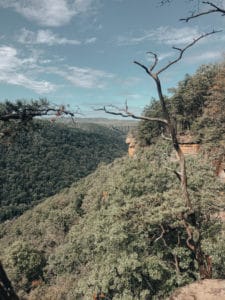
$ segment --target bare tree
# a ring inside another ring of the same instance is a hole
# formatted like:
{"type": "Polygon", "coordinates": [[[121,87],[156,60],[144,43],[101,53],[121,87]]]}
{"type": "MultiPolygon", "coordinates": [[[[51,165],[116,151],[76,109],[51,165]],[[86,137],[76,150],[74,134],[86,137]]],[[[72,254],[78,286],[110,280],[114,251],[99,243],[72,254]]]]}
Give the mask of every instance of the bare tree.
{"type": "Polygon", "coordinates": [[[136,119],[144,120],[152,122],[160,122],[166,125],[171,138],[172,144],[179,160],[179,171],[174,171],[180,181],[182,196],[188,210],[188,214],[182,214],[180,217],[187,234],[186,245],[193,253],[198,264],[200,276],[202,278],[211,278],[211,266],[207,255],[204,254],[201,248],[200,238],[198,241],[194,241],[193,236],[193,228],[198,232],[200,237],[199,229],[197,225],[195,212],[193,209],[192,203],[188,192],[188,188],[186,166],[184,155],[179,145],[179,142],[177,136],[176,126],[167,107],[165,98],[162,91],[161,82],[159,76],[160,74],[181,60],[186,50],[193,46],[202,39],[218,32],[214,30],[212,31],[201,35],[183,48],[173,47],[173,49],[178,51],[178,56],[161,68],[155,71],[158,65],[158,54],[151,52],[147,52],[153,55],[153,65],[147,66],[137,61],[133,62],[140,67],[152,78],[155,83],[161,106],[163,118],[154,118],[136,115],[129,111],[127,102],[124,109],[116,110],[115,112],[116,107],[110,106],[109,108],[105,107],[98,109],[110,114],[117,115],[124,117],[130,117],[136,119]]]}
{"type": "Polygon", "coordinates": [[[212,30],[211,32],[203,34],[197,38],[183,48],[173,47],[173,49],[178,51],[178,56],[167,64],[154,73],[154,69],[157,67],[158,61],[158,55],[152,52],[146,52],[153,55],[154,60],[152,66],[148,67],[138,61],[134,61],[134,63],[141,67],[154,81],[156,85],[157,91],[161,106],[162,110],[163,118],[154,118],[143,116],[138,116],[131,112],[130,113],[126,102],[125,109],[116,112],[108,109],[105,107],[98,109],[110,114],[117,115],[124,117],[130,117],[135,119],[139,119],[149,121],[153,121],[160,122],[166,125],[171,136],[172,143],[175,150],[179,158],[180,168],[179,176],[184,200],[185,200],[187,206],[191,211],[192,207],[190,198],[188,194],[187,187],[187,179],[185,163],[185,159],[183,154],[179,146],[179,143],[177,138],[176,125],[173,121],[166,104],[165,98],[162,92],[162,88],[160,79],[159,75],[173,65],[182,59],[184,52],[195,44],[200,40],[210,35],[220,32],[212,30]]]}

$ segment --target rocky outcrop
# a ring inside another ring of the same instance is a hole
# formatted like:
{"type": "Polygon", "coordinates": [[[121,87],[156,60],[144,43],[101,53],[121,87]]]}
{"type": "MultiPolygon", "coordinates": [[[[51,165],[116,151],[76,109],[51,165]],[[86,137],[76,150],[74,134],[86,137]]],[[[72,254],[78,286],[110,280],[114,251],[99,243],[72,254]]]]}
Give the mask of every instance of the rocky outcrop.
{"type": "Polygon", "coordinates": [[[137,149],[138,143],[135,137],[130,133],[127,136],[126,140],[126,144],[128,144],[128,153],[129,157],[133,158],[135,155],[135,153],[137,149]]]}
{"type": "Polygon", "coordinates": [[[182,151],[184,154],[185,155],[195,155],[199,153],[200,149],[200,144],[196,143],[185,143],[181,144],[180,142],[180,147],[182,151]]]}
{"type": "Polygon", "coordinates": [[[195,155],[199,153],[200,149],[200,141],[195,138],[190,132],[184,132],[186,133],[181,133],[177,136],[179,143],[181,149],[185,156],[186,155],[195,155]]]}

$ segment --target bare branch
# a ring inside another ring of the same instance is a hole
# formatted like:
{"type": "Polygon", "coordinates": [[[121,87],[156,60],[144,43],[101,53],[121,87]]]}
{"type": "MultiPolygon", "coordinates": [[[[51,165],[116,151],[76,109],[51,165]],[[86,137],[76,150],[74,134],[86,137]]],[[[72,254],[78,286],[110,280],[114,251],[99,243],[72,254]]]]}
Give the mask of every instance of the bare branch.
{"type": "Polygon", "coordinates": [[[128,111],[128,109],[127,105],[125,109],[120,109],[114,106],[109,106],[112,108],[114,108],[118,111],[108,110],[104,105],[104,107],[96,109],[94,110],[97,111],[104,111],[106,113],[118,116],[125,117],[130,117],[134,119],[150,121],[153,121],[160,122],[167,125],[168,123],[166,119],[156,117],[152,117],[142,116],[136,115],[128,111]]]}
{"type": "Polygon", "coordinates": [[[162,230],[160,236],[157,238],[156,238],[154,242],[156,242],[161,239],[162,239],[163,243],[164,243],[165,247],[169,247],[168,246],[164,238],[163,239],[165,232],[166,234],[166,232],[162,224],[160,224],[161,230],[162,230]]]}
{"type": "Polygon", "coordinates": [[[193,243],[193,234],[192,230],[189,225],[186,221],[187,220],[183,219],[183,223],[186,230],[186,232],[188,236],[186,240],[187,247],[192,251],[195,253],[196,248],[194,244],[193,243]]]}
{"type": "Polygon", "coordinates": [[[183,48],[181,48],[173,46],[172,48],[180,52],[177,58],[172,61],[171,61],[166,65],[160,69],[155,73],[152,73],[153,69],[154,69],[158,62],[158,57],[155,53],[151,52],[147,52],[152,54],[154,54],[153,55],[155,59],[153,65],[149,68],[147,67],[143,64],[137,61],[134,61],[135,65],[136,64],[145,70],[147,74],[153,78],[155,80],[157,80],[158,75],[169,68],[171,66],[181,60],[185,51],[197,43],[197,42],[206,37],[216,33],[221,32],[221,30],[213,30],[213,31],[206,33],[203,34],[196,38],[190,43],[183,48]]]}
{"type": "Polygon", "coordinates": [[[169,137],[165,136],[163,132],[162,131],[161,136],[162,138],[166,140],[171,142],[171,137],[169,137]]]}
{"type": "Polygon", "coordinates": [[[174,263],[177,275],[180,275],[180,270],[178,256],[175,254],[173,254],[174,259],[174,263]]]}
{"type": "Polygon", "coordinates": [[[167,64],[167,65],[163,67],[159,70],[158,70],[156,74],[158,75],[167,69],[172,65],[176,63],[182,59],[184,53],[187,49],[191,47],[199,41],[204,38],[211,35],[222,31],[220,30],[216,31],[214,30],[212,31],[201,35],[197,38],[193,39],[194,40],[183,48],[174,47],[172,48],[179,51],[179,56],[175,59],[167,64]]]}
{"type": "Polygon", "coordinates": [[[176,170],[173,171],[174,173],[177,177],[180,182],[181,182],[182,178],[181,174],[182,175],[181,173],[176,171],[176,170]]]}
{"type": "Polygon", "coordinates": [[[213,8],[206,11],[195,14],[193,14],[190,16],[186,18],[181,18],[180,21],[184,21],[187,22],[192,19],[205,15],[207,15],[213,13],[221,13],[223,17],[225,14],[225,9],[224,9],[220,7],[219,7],[212,2],[208,1],[202,1],[203,4],[206,4],[212,7],[213,8]]]}
{"type": "Polygon", "coordinates": [[[158,62],[158,58],[157,54],[154,53],[150,51],[146,52],[149,54],[152,54],[154,56],[154,60],[153,65],[149,68],[150,72],[153,71],[153,70],[157,64],[158,62]]]}
{"type": "Polygon", "coordinates": [[[145,70],[148,75],[152,76],[152,75],[148,68],[144,65],[136,61],[133,62],[138,65],[145,70]]]}

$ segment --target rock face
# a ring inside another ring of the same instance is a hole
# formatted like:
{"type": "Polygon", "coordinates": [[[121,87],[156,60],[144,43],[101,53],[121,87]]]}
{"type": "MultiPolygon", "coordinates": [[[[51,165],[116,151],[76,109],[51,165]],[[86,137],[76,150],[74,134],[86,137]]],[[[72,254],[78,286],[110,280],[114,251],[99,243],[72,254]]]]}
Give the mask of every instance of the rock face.
{"type": "Polygon", "coordinates": [[[129,146],[128,151],[129,157],[132,157],[130,158],[134,157],[137,147],[137,143],[138,144],[136,140],[132,134],[128,134],[127,138],[126,139],[126,144],[130,145],[129,146]]]}
{"type": "Polygon", "coordinates": [[[191,132],[185,132],[181,133],[177,136],[179,143],[181,149],[184,155],[195,155],[199,153],[200,149],[200,144],[191,133],[191,132]]]}
{"type": "Polygon", "coordinates": [[[195,155],[199,153],[200,148],[200,144],[196,143],[185,143],[181,144],[181,143],[179,144],[181,149],[185,156],[186,155],[195,155]]]}
{"type": "Polygon", "coordinates": [[[213,279],[207,279],[205,280],[199,281],[186,286],[179,289],[174,292],[167,300],[225,300],[225,280],[213,279]]]}

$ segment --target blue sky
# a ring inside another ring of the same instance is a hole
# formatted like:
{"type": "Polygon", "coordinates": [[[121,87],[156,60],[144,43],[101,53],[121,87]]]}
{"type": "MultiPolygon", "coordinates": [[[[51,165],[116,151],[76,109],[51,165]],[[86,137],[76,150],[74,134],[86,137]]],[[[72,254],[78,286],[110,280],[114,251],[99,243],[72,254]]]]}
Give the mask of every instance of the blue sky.
{"type": "MultiPolygon", "coordinates": [[[[160,6],[157,0],[0,0],[0,101],[20,99],[36,99],[44,97],[57,104],[69,104],[72,110],[78,105],[87,118],[101,115],[92,109],[111,104],[122,106],[127,98],[130,111],[140,113],[156,94],[154,84],[148,76],[137,66],[132,63],[134,59],[146,64],[151,64],[151,57],[145,52],[150,51],[156,52],[159,56],[161,66],[176,57],[176,51],[172,50],[172,46],[183,47],[194,38],[205,32],[215,29],[224,29],[225,18],[218,15],[203,16],[188,23],[180,22],[179,18],[188,16],[190,11],[198,1],[174,0],[170,5],[160,6]]],[[[224,56],[225,32],[207,38],[186,52],[184,59],[160,75],[165,94],[169,87],[173,87],[182,79],[186,73],[192,74],[201,64],[222,60],[224,56]]],[[[220,4],[225,6],[225,1],[217,0],[220,4]]],[[[200,10],[205,7],[200,5],[200,10]]]]}

